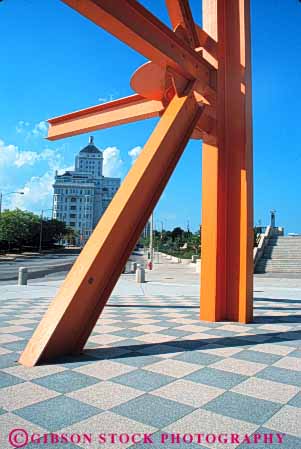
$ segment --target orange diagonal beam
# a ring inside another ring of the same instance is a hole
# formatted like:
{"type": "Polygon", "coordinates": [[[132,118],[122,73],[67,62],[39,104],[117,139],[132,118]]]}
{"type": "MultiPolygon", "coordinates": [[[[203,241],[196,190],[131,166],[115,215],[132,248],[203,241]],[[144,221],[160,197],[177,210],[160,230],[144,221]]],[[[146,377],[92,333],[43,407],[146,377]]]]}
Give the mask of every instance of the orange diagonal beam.
{"type": "Polygon", "coordinates": [[[203,110],[196,101],[192,89],[182,97],[174,96],[136,162],[122,184],[69,273],[52,304],[33,335],[21,357],[20,362],[28,367],[60,355],[64,355],[80,351],[83,347],[100,315],[122,271],[127,260],[180,157],[203,110]]]}
{"type": "Polygon", "coordinates": [[[171,22],[174,30],[176,30],[180,27],[185,30],[188,40],[189,44],[193,49],[199,46],[199,42],[198,35],[193,18],[189,4],[189,0],[165,0],[171,22]]]}
{"type": "Polygon", "coordinates": [[[162,103],[159,101],[145,99],[139,95],[136,94],[131,96],[109,102],[54,118],[47,120],[50,125],[48,132],[48,140],[54,140],[88,132],[145,119],[155,117],[160,115],[164,109],[162,103]]]}
{"type": "Polygon", "coordinates": [[[207,84],[210,80],[211,66],[187,44],[178,37],[164,24],[139,3],[135,0],[61,0],[95,23],[143,55],[148,59],[160,65],[172,67],[176,71],[188,79],[197,79],[202,80],[207,84]]]}

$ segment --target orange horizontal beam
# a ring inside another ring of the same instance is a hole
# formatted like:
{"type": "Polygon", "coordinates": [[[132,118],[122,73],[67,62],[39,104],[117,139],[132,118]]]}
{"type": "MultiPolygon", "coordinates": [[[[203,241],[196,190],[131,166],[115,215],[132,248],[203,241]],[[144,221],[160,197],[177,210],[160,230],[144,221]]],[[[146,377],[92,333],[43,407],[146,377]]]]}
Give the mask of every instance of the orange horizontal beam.
{"type": "Polygon", "coordinates": [[[65,3],[140,53],[150,60],[160,65],[172,67],[176,71],[188,79],[198,79],[208,83],[210,82],[210,72],[214,69],[186,43],[178,37],[175,33],[159,20],[138,2],[135,0],[116,0],[112,1],[104,0],[61,0],[65,3]]]}
{"type": "Polygon", "coordinates": [[[49,140],[54,140],[106,128],[141,120],[158,116],[162,113],[164,109],[161,101],[149,100],[144,99],[142,96],[136,94],[131,96],[109,102],[71,113],[47,120],[49,124],[48,137],[49,140]]]}

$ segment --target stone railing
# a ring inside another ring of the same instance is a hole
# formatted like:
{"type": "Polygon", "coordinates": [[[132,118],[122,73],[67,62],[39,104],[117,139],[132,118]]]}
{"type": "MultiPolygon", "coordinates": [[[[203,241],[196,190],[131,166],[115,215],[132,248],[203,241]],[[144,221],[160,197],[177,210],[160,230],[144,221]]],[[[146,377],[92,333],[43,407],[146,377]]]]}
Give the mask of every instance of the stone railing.
{"type": "Polygon", "coordinates": [[[267,226],[265,231],[264,233],[260,235],[258,246],[253,249],[253,253],[254,271],[255,271],[257,263],[258,263],[262,256],[265,248],[267,245],[270,237],[274,234],[273,231],[274,228],[270,226],[267,226]]]}
{"type": "Polygon", "coordinates": [[[283,236],[284,234],[284,228],[280,227],[277,227],[267,226],[265,232],[266,233],[261,234],[259,241],[258,246],[253,249],[253,251],[254,271],[255,271],[257,263],[258,263],[262,256],[264,252],[264,250],[268,243],[270,238],[277,236],[283,236]]]}

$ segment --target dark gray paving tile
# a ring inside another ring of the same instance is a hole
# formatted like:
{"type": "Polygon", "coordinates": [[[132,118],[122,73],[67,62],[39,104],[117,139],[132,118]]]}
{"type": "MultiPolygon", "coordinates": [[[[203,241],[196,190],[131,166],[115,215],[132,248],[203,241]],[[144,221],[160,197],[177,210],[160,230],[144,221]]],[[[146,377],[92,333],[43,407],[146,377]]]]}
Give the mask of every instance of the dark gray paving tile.
{"type": "Polygon", "coordinates": [[[183,337],[188,335],[192,335],[192,332],[179,330],[175,329],[165,329],[167,330],[162,330],[161,329],[160,334],[173,336],[180,337],[178,338],[183,337]]]}
{"type": "Polygon", "coordinates": [[[159,357],[156,357],[152,355],[143,355],[139,352],[135,353],[133,353],[132,356],[123,357],[115,359],[117,362],[132,366],[139,367],[141,367],[146,366],[163,360],[159,357]]]}
{"type": "Polygon", "coordinates": [[[89,360],[89,358],[95,362],[95,360],[116,359],[120,357],[124,357],[133,353],[133,351],[127,349],[111,347],[105,347],[99,348],[99,344],[97,348],[95,348],[89,349],[88,347],[84,350],[84,354],[89,360]]]}
{"type": "Polygon", "coordinates": [[[131,337],[133,338],[128,338],[124,340],[111,343],[110,344],[111,347],[116,347],[121,348],[125,350],[133,350],[135,346],[139,346],[143,343],[139,340],[135,340],[135,338],[131,337]]]}
{"type": "Polygon", "coordinates": [[[282,357],[277,355],[256,351],[244,350],[234,355],[231,357],[239,359],[259,363],[266,364],[266,365],[275,363],[276,362],[282,357]]]}
{"type": "Polygon", "coordinates": [[[136,370],[120,376],[114,377],[111,381],[132,387],[147,392],[151,391],[169,383],[175,381],[174,377],[169,376],[151,372],[144,370],[136,370]]]}
{"type": "Polygon", "coordinates": [[[158,428],[162,428],[186,415],[194,410],[192,407],[185,405],[166,399],[153,396],[149,394],[146,394],[142,396],[116,407],[111,410],[116,413],[129,418],[158,428]]]}
{"type": "Polygon", "coordinates": [[[205,353],[201,351],[187,351],[173,358],[176,360],[179,360],[191,363],[203,365],[209,365],[219,361],[223,359],[224,358],[211,354],[205,353]]]}
{"type": "Polygon", "coordinates": [[[225,392],[224,394],[204,405],[203,408],[210,411],[234,418],[258,424],[261,424],[265,422],[281,408],[282,405],[269,401],[253,398],[249,396],[231,392],[225,392]]]}
{"type": "Polygon", "coordinates": [[[301,393],[299,393],[287,403],[289,404],[287,405],[291,405],[292,406],[301,408],[301,393]]]}
{"type": "MultiPolygon", "coordinates": [[[[32,330],[20,332],[17,335],[18,337],[23,338],[28,340],[32,336],[34,329],[32,330]]],[[[38,325],[38,322],[37,323],[38,325]]]]}
{"type": "Polygon", "coordinates": [[[301,349],[298,349],[294,351],[289,354],[289,356],[298,357],[296,358],[301,358],[301,349]]]}
{"type": "MultiPolygon", "coordinates": [[[[211,334],[220,336],[225,337],[233,337],[237,335],[237,332],[234,332],[220,329],[216,328],[212,329],[214,330],[206,330],[205,334],[211,335],[211,334]]],[[[242,331],[243,333],[243,330],[242,331]]]]}
{"type": "Polygon", "coordinates": [[[258,373],[256,377],[270,380],[286,384],[295,385],[293,386],[301,387],[301,372],[290,370],[285,369],[272,366],[269,366],[258,373]]]}
{"type": "Polygon", "coordinates": [[[225,389],[230,389],[235,386],[247,379],[249,377],[242,375],[238,374],[216,369],[208,367],[206,367],[192,373],[185,377],[186,380],[191,380],[191,381],[208,385],[225,389]]]}
{"type": "Polygon", "coordinates": [[[71,370],[67,370],[59,373],[54,374],[34,380],[33,382],[52,390],[62,393],[66,393],[74,391],[94,384],[100,382],[100,380],[96,378],[79,373],[71,370]]]}
{"type": "Polygon", "coordinates": [[[25,381],[15,376],[8,374],[4,372],[0,372],[0,388],[11,386],[24,382],[25,381]]]}
{"type": "Polygon", "coordinates": [[[1,355],[0,358],[0,369],[11,367],[16,365],[20,355],[16,353],[8,353],[10,354],[1,355]]]}
{"type": "Polygon", "coordinates": [[[4,344],[2,344],[2,348],[3,347],[9,350],[14,351],[23,351],[23,350],[27,344],[28,340],[21,340],[17,341],[4,344]]]}
{"type": "MultiPolygon", "coordinates": [[[[123,330],[112,332],[109,334],[112,335],[128,338],[126,339],[130,339],[143,335],[144,333],[145,332],[140,332],[132,329],[123,329],[123,330]]],[[[122,344],[124,343],[122,342],[121,342],[122,344]]]]}
{"type": "Polygon", "coordinates": [[[55,431],[83,420],[102,412],[102,410],[83,403],[79,401],[63,396],[59,396],[52,399],[41,402],[15,411],[14,413],[27,420],[50,431],[55,431]]]}

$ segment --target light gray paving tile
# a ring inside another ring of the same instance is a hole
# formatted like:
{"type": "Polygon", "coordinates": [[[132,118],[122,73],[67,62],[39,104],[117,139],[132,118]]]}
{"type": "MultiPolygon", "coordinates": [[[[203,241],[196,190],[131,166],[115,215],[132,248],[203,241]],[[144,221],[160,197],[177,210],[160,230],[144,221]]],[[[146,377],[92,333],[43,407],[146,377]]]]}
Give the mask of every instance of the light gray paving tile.
{"type": "Polygon", "coordinates": [[[12,352],[12,351],[5,348],[0,347],[0,356],[8,354],[12,352]]]}
{"type": "Polygon", "coordinates": [[[189,381],[182,379],[178,380],[160,388],[151,392],[152,395],[154,395],[179,402],[196,408],[200,407],[215,398],[222,394],[226,390],[219,388],[213,387],[189,381]]]}
{"type": "Polygon", "coordinates": [[[158,343],[171,341],[176,339],[176,337],[172,336],[168,336],[158,333],[150,333],[135,338],[135,340],[147,343],[158,343]]]}
{"type": "Polygon", "coordinates": [[[126,402],[143,394],[144,392],[134,388],[127,386],[115,383],[109,381],[105,381],[98,384],[90,386],[74,392],[68,394],[67,396],[78,400],[86,403],[93,406],[106,410],[126,402]]]}
{"type": "Polygon", "coordinates": [[[176,329],[179,330],[187,331],[193,333],[198,333],[203,332],[201,333],[208,331],[206,330],[211,330],[211,328],[202,326],[195,324],[184,324],[186,325],[177,326],[176,329]]]}
{"type": "Polygon", "coordinates": [[[165,327],[153,324],[143,324],[145,325],[140,325],[132,328],[132,330],[135,330],[140,332],[151,333],[155,333],[165,329],[165,327]]]}
{"type": "Polygon", "coordinates": [[[301,408],[291,407],[293,406],[286,405],[280,410],[268,421],[264,425],[264,427],[292,435],[301,438],[301,408]]]}
{"type": "Polygon", "coordinates": [[[226,324],[221,326],[217,329],[238,333],[243,333],[248,332],[253,330],[253,328],[249,326],[244,325],[232,324],[226,324]]]}
{"type": "Polygon", "coordinates": [[[260,330],[261,329],[265,331],[273,331],[278,333],[279,332],[286,332],[291,330],[291,326],[288,326],[282,325],[279,323],[275,324],[267,324],[260,326],[260,330]]]}
{"type": "Polygon", "coordinates": [[[31,327],[27,327],[19,325],[10,325],[12,326],[0,327],[0,333],[3,334],[7,334],[5,333],[12,334],[20,332],[29,331],[33,329],[31,327]]]}
{"type": "Polygon", "coordinates": [[[22,340],[22,338],[18,336],[10,334],[3,334],[1,335],[0,336],[0,345],[3,344],[17,341],[22,340]]]}
{"type": "Polygon", "coordinates": [[[301,359],[299,358],[289,356],[285,357],[284,357],[272,365],[280,368],[284,368],[290,370],[297,371],[301,372],[301,359]]]}
{"type": "Polygon", "coordinates": [[[67,369],[59,365],[46,365],[31,367],[30,368],[20,365],[18,366],[10,367],[3,370],[5,372],[18,377],[24,380],[31,380],[58,373],[66,370],[67,369]]]}
{"type": "Polygon", "coordinates": [[[98,335],[91,336],[89,339],[90,342],[96,343],[102,345],[108,345],[112,343],[119,342],[121,342],[125,340],[125,338],[119,337],[114,335],[104,334],[96,334],[98,335]]]}
{"type": "Polygon", "coordinates": [[[267,365],[262,364],[233,358],[229,358],[225,359],[212,364],[210,368],[214,368],[231,372],[244,375],[250,376],[254,375],[265,368],[267,365]]]}
{"type": "Polygon", "coordinates": [[[76,368],[73,370],[75,371],[104,380],[110,379],[120,375],[128,373],[136,369],[137,368],[131,366],[120,363],[110,360],[103,360],[94,363],[76,368]]]}
{"type": "Polygon", "coordinates": [[[251,350],[261,352],[269,353],[277,355],[286,355],[295,350],[294,349],[294,348],[287,346],[285,346],[285,343],[281,344],[281,345],[269,343],[265,343],[263,344],[259,344],[249,348],[247,349],[251,350]]]}
{"type": "Polygon", "coordinates": [[[223,357],[230,357],[244,350],[244,347],[220,347],[220,345],[211,344],[209,345],[208,346],[208,350],[205,346],[202,350],[202,352],[213,354],[223,357]]]}
{"type": "Polygon", "coordinates": [[[193,372],[198,370],[202,366],[194,364],[171,359],[167,359],[147,366],[143,369],[158,373],[178,378],[185,376],[193,372]]]}
{"type": "Polygon", "coordinates": [[[0,406],[9,411],[13,411],[54,397],[59,395],[56,392],[32,383],[28,382],[24,382],[13,386],[0,389],[0,406]]]}
{"type": "Polygon", "coordinates": [[[93,331],[97,333],[106,334],[114,333],[114,332],[122,330],[122,327],[102,324],[98,323],[94,328],[93,331]]]}
{"type": "Polygon", "coordinates": [[[236,386],[231,389],[231,391],[251,396],[257,398],[266,400],[285,404],[294,396],[299,392],[299,388],[291,385],[287,385],[272,381],[253,377],[248,379],[236,386]]]}
{"type": "Polygon", "coordinates": [[[37,322],[34,320],[19,318],[20,319],[15,319],[7,321],[9,323],[15,325],[21,325],[34,324],[37,322]]]}

